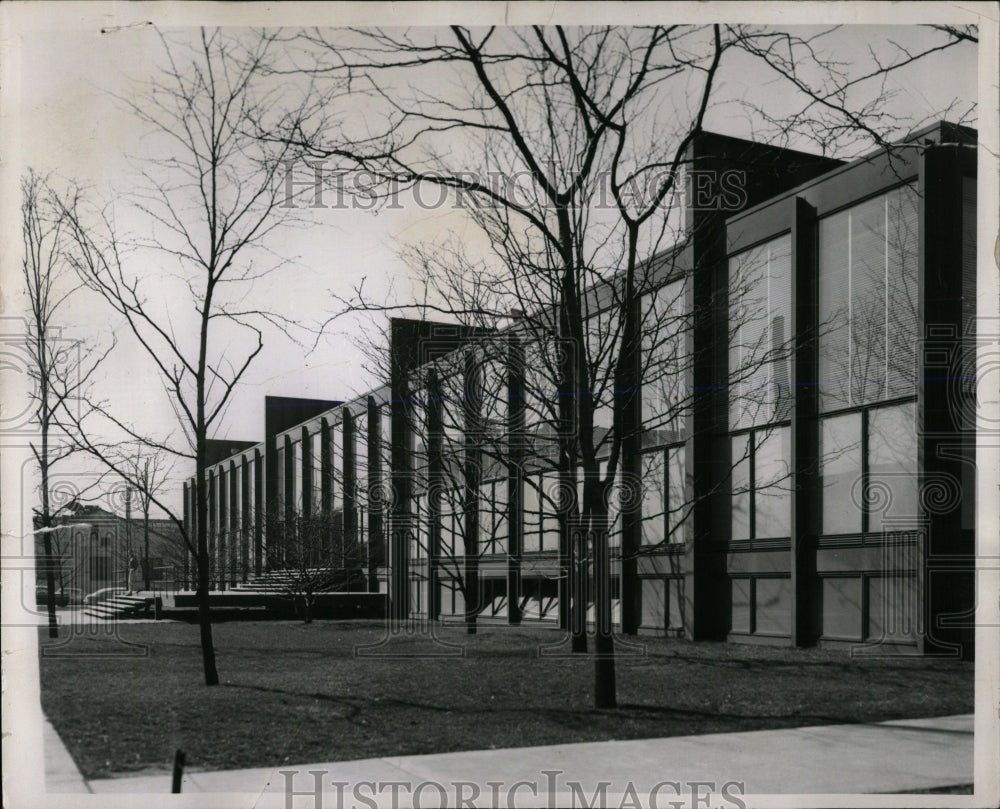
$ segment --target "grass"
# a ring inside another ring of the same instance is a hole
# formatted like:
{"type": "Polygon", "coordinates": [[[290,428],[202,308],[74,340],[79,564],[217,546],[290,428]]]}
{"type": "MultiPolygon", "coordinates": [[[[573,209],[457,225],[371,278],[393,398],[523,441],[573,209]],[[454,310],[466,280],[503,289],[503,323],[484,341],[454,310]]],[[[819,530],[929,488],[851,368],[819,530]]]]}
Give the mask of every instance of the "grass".
{"type": "Polygon", "coordinates": [[[175,749],[185,750],[189,770],[240,768],[487,748],[694,734],[968,713],[973,710],[973,663],[917,658],[853,658],[844,650],[785,648],[644,638],[645,655],[630,655],[623,648],[617,657],[618,709],[597,712],[592,707],[593,659],[578,657],[539,657],[539,645],[559,642],[556,630],[486,626],[470,638],[458,627],[438,629],[445,640],[467,646],[464,658],[413,656],[440,648],[421,638],[398,638],[385,646],[380,657],[357,657],[355,647],[378,643],[385,631],[377,622],[233,622],[214,625],[221,685],[204,687],[197,626],[167,622],[120,625],[120,639],[146,647],[143,655],[122,656],[123,646],[109,639],[80,639],[46,653],[51,642],[40,629],[42,706],[87,779],[169,770],[175,749]]]}

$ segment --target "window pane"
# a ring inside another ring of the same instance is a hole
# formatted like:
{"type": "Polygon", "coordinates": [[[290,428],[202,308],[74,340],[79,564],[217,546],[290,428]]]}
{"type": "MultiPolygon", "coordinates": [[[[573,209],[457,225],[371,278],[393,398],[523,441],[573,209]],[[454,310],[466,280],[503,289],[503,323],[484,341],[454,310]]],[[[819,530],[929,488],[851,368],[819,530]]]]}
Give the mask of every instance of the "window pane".
{"type": "Polygon", "coordinates": [[[559,550],[559,523],[558,519],[559,507],[559,496],[558,475],[552,471],[542,475],[542,494],[540,498],[542,516],[541,521],[542,539],[541,544],[542,550],[559,550]]]}
{"type": "Polygon", "coordinates": [[[731,631],[749,633],[751,628],[750,621],[751,614],[750,605],[750,580],[745,578],[736,578],[731,580],[731,631]]]}
{"type": "Polygon", "coordinates": [[[392,413],[390,405],[382,405],[380,408],[380,434],[379,438],[381,449],[381,457],[383,474],[388,474],[388,470],[392,468],[391,463],[392,435],[392,413]]]}
{"type": "Polygon", "coordinates": [[[884,395],[886,318],[885,293],[886,271],[885,196],[857,205],[851,212],[851,230],[850,253],[851,262],[850,291],[852,404],[860,404],[876,401],[884,395]]]}
{"type": "Polygon", "coordinates": [[[362,512],[367,509],[368,499],[368,443],[367,414],[363,412],[354,419],[355,431],[355,493],[357,506],[362,512]]]}
{"type": "Polygon", "coordinates": [[[730,260],[730,386],[731,428],[753,425],[763,403],[765,381],[760,364],[765,347],[765,334],[768,315],[767,286],[768,249],[766,245],[745,252],[730,260]]]}
{"type": "Polygon", "coordinates": [[[642,510],[642,537],[641,541],[643,545],[654,545],[663,541],[666,527],[665,506],[665,456],[661,450],[642,455],[642,485],[643,489],[642,510]]]}
{"type": "Polygon", "coordinates": [[[918,593],[915,576],[897,573],[886,576],[873,576],[868,579],[868,615],[867,640],[912,640],[915,634],[918,611],[918,593]]]}
{"type": "Polygon", "coordinates": [[[785,236],[734,257],[730,260],[729,319],[730,343],[730,416],[732,430],[770,422],[785,415],[789,406],[790,359],[788,349],[790,317],[791,277],[790,237],[785,236]]]}
{"type": "Polygon", "coordinates": [[[540,529],[539,496],[538,488],[540,481],[540,475],[530,475],[525,477],[523,489],[524,509],[523,517],[524,527],[524,551],[529,552],[540,550],[540,529]]]}
{"type": "Polygon", "coordinates": [[[278,449],[276,454],[277,480],[277,492],[276,517],[279,521],[284,519],[284,513],[285,503],[289,495],[286,490],[285,461],[285,451],[283,447],[278,449]]]}
{"type": "Polygon", "coordinates": [[[343,508],[343,428],[341,423],[335,423],[330,426],[331,458],[330,503],[331,510],[335,512],[343,508]]]}
{"type": "Polygon", "coordinates": [[[868,481],[869,531],[911,530],[916,527],[918,511],[918,482],[917,441],[914,413],[914,405],[911,403],[893,407],[872,409],[869,413],[868,428],[869,477],[868,481]]]}
{"type": "Polygon", "coordinates": [[[745,433],[731,437],[732,488],[731,503],[731,540],[744,540],[750,538],[750,485],[749,472],[750,468],[749,453],[749,434],[745,433]]]}
{"type": "MultiPolygon", "coordinates": [[[[292,500],[293,507],[297,514],[302,515],[302,461],[301,442],[297,441],[292,444],[293,481],[292,500]]],[[[220,486],[222,485],[220,475],[220,486]]]]}
{"type": "Polygon", "coordinates": [[[759,437],[755,460],[755,490],[754,497],[756,538],[779,537],[788,537],[791,533],[790,465],[791,461],[790,432],[788,426],[758,433],[759,437]]]}
{"type": "Polygon", "coordinates": [[[853,533],[861,531],[861,510],[852,497],[852,490],[861,475],[861,414],[853,413],[823,420],[820,449],[820,457],[822,484],[822,533],[827,534],[853,533]]]}
{"type": "Polygon", "coordinates": [[[913,394],[916,380],[917,294],[918,211],[916,190],[911,186],[906,186],[820,221],[819,230],[820,403],[823,410],[875,402],[884,398],[913,394]]]}
{"type": "Polygon", "coordinates": [[[500,480],[493,483],[493,533],[495,549],[494,553],[507,553],[507,528],[508,524],[507,511],[507,480],[500,480]]]}
{"type": "Polygon", "coordinates": [[[786,635],[790,632],[793,597],[790,578],[757,578],[754,585],[755,595],[755,633],[786,635]]]}
{"type": "Polygon", "coordinates": [[[906,186],[889,195],[887,203],[887,240],[888,258],[887,281],[887,363],[886,398],[892,398],[915,394],[917,376],[916,357],[918,277],[918,202],[916,190],[911,186],[906,186]]]}
{"type": "Polygon", "coordinates": [[[666,581],[662,579],[642,579],[641,584],[642,618],[642,626],[659,630],[665,629],[667,625],[666,606],[666,581]]]}
{"type": "Polygon", "coordinates": [[[673,447],[667,449],[668,498],[668,541],[672,543],[682,543],[687,540],[690,522],[688,518],[688,513],[690,506],[687,500],[686,473],[686,449],[684,445],[673,447]]]}
{"type": "Polygon", "coordinates": [[[451,513],[449,504],[441,497],[441,504],[442,512],[440,516],[441,527],[440,532],[439,552],[442,557],[454,556],[456,552],[455,544],[454,515],[451,513]]]}
{"type": "MultiPolygon", "coordinates": [[[[311,447],[312,477],[314,513],[320,510],[322,502],[322,487],[323,483],[322,476],[322,432],[318,430],[313,435],[311,439],[311,447]]],[[[355,473],[357,468],[355,464],[355,473]]],[[[357,463],[357,455],[355,457],[357,463]]]]}
{"type": "Polygon", "coordinates": [[[825,410],[849,406],[849,300],[850,212],[846,211],[821,220],[819,224],[819,360],[820,407],[825,410]]]}
{"type": "Polygon", "coordinates": [[[493,486],[490,482],[479,486],[478,504],[479,530],[479,547],[481,553],[493,553],[493,486]]]}
{"type": "Polygon", "coordinates": [[[427,550],[429,546],[429,527],[428,498],[426,494],[422,494],[415,498],[415,513],[417,521],[417,529],[414,546],[411,549],[411,556],[415,558],[425,558],[427,555],[427,550]]]}
{"type": "Polygon", "coordinates": [[[861,639],[862,621],[862,580],[859,576],[847,578],[824,578],[822,586],[822,636],[826,638],[834,638],[861,639]]]}
{"type": "Polygon", "coordinates": [[[768,341],[769,396],[771,405],[771,420],[784,420],[790,412],[792,399],[790,386],[792,357],[791,310],[791,237],[787,236],[771,242],[769,268],[768,293],[769,300],[768,341]]]}
{"type": "Polygon", "coordinates": [[[644,299],[643,326],[643,347],[645,363],[642,384],[642,412],[646,446],[658,446],[680,439],[689,391],[689,377],[690,361],[685,343],[689,320],[685,314],[686,285],[684,281],[677,281],[659,289],[644,299]]]}

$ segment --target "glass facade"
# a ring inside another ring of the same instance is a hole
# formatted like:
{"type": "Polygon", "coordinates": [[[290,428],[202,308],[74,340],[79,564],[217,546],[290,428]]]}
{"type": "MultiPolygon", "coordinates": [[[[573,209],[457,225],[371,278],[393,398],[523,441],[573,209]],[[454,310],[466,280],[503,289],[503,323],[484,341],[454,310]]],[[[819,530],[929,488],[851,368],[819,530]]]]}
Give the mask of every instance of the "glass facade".
{"type": "Polygon", "coordinates": [[[731,436],[731,540],[742,540],[789,537],[791,533],[791,432],[788,426],[760,428],[731,436]]]}
{"type": "Polygon", "coordinates": [[[909,403],[872,409],[868,414],[867,466],[866,473],[867,484],[868,530],[873,532],[911,530],[917,528],[918,514],[918,467],[915,404],[909,403]]]}
{"type": "Polygon", "coordinates": [[[733,430],[769,423],[787,418],[791,402],[790,380],[791,270],[791,241],[789,236],[783,236],[732,257],[729,264],[729,331],[730,423],[733,430]]]}
{"type": "Polygon", "coordinates": [[[643,368],[642,413],[645,446],[657,446],[676,441],[684,437],[685,421],[690,412],[691,383],[690,378],[693,357],[687,342],[691,325],[687,301],[689,284],[686,280],[678,280],[664,286],[644,298],[642,334],[643,344],[643,368]]]}
{"type": "Polygon", "coordinates": [[[480,539],[479,544],[481,554],[503,554],[507,552],[507,479],[502,480],[491,481],[481,485],[478,498],[480,539]]]}
{"type": "Polygon", "coordinates": [[[687,491],[686,449],[683,443],[643,454],[642,475],[642,529],[641,544],[648,546],[666,544],[682,545],[689,537],[691,501],[687,491]]]}
{"type": "Polygon", "coordinates": [[[822,219],[819,224],[819,362],[820,406],[823,412],[868,404],[881,400],[916,395],[916,358],[918,282],[918,197],[911,184],[822,219]]]}
{"type": "Polygon", "coordinates": [[[791,430],[787,427],[780,427],[772,430],[758,431],[755,459],[755,485],[754,490],[755,538],[789,537],[791,532],[791,471],[790,467],[791,449],[791,430]]]}
{"type": "Polygon", "coordinates": [[[822,534],[858,533],[862,530],[861,485],[862,478],[861,413],[852,413],[823,419],[820,444],[822,491],[822,534]]]}

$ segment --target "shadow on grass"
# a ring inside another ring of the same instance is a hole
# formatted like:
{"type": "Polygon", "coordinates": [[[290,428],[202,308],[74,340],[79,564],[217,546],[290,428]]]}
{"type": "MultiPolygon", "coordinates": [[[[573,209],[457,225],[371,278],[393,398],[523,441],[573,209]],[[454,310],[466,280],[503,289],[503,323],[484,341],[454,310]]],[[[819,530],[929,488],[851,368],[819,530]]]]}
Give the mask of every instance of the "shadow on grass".
{"type": "Polygon", "coordinates": [[[405,709],[430,713],[470,717],[487,714],[492,717],[530,715],[559,723],[565,726],[579,727],[601,717],[661,722],[754,723],[771,722],[803,724],[818,724],[849,723],[851,719],[841,715],[789,713],[783,716],[773,714],[729,712],[628,703],[619,705],[613,709],[556,708],[527,705],[512,706],[494,705],[475,707],[456,705],[444,705],[394,698],[344,697],[321,692],[304,692],[257,685],[229,682],[220,687],[251,691],[298,699],[309,699],[322,701],[339,709],[336,717],[353,724],[363,716],[386,710],[405,709]]]}

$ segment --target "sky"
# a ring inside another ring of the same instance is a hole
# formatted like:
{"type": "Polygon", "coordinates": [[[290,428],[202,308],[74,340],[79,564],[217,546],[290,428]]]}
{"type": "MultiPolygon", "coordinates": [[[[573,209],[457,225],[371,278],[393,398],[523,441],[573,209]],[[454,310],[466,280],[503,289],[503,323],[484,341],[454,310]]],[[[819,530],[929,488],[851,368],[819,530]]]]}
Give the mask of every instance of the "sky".
{"type": "MultiPolygon", "coordinates": [[[[128,210],[127,195],[134,182],[133,166],[148,147],[138,124],[116,96],[135,97],[135,83],[153,72],[160,48],[150,18],[163,28],[209,22],[211,14],[234,12],[197,6],[83,3],[53,6],[42,3],[29,10],[14,4],[4,25],[3,119],[5,154],[5,214],[10,214],[10,191],[27,165],[82,186],[96,199],[112,201],[116,225],[141,232],[145,224],[128,210]]],[[[267,246],[290,263],[253,291],[274,310],[303,323],[321,322],[336,309],[329,292],[346,295],[364,274],[376,295],[393,284],[400,299],[406,298],[410,271],[399,255],[402,245],[443,239],[457,231],[459,239],[474,246],[483,241],[465,219],[448,210],[428,211],[407,207],[402,210],[363,211],[329,209],[302,215],[296,227],[279,232],[267,246]]],[[[237,440],[261,440],[263,433],[263,403],[265,394],[345,400],[369,388],[375,381],[362,370],[363,357],[353,344],[357,321],[337,322],[314,346],[307,335],[299,345],[276,332],[267,334],[264,351],[251,368],[227,412],[217,436],[237,440]]],[[[146,357],[94,297],[81,296],[67,317],[67,335],[99,343],[115,331],[120,343],[99,382],[119,412],[146,430],[163,432],[176,418],[146,357]]],[[[957,48],[900,77],[894,102],[902,114],[921,120],[955,97],[972,101],[977,95],[977,73],[972,48],[957,48]]],[[[240,23],[357,22],[379,17],[377,9],[307,4],[279,11],[258,8],[239,15],[240,23]]],[[[849,26],[829,44],[846,64],[865,59],[869,42],[890,33],[898,41],[920,41],[919,30],[849,26]]],[[[765,76],[749,68],[724,74],[727,96],[778,103],[765,76]]],[[[643,9],[613,7],[627,21],[661,21],[704,12],[705,4],[665,6],[638,3],[643,9]]],[[[722,104],[710,111],[707,128],[737,136],[749,136],[757,123],[722,104]]],[[[16,317],[23,301],[10,274],[19,260],[8,239],[4,249],[3,318],[16,317]]],[[[844,22],[887,22],[896,17],[889,7],[871,3],[867,9],[849,6],[844,22]]],[[[778,20],[816,21],[816,6],[778,7],[778,20]]],[[[499,22],[519,16],[537,21],[541,11],[510,5],[490,10],[499,22]]],[[[586,6],[572,14],[574,22],[609,11],[586,6]]],[[[423,14],[439,13],[441,23],[462,18],[440,6],[423,14]]],[[[927,19],[944,12],[944,6],[924,4],[927,19]]],[[[569,12],[556,6],[543,7],[557,19],[569,12]]],[[[154,274],[164,269],[150,266],[142,271],[154,274]]],[[[400,13],[413,15],[421,12],[409,7],[400,13]]],[[[720,10],[730,16],[733,5],[720,10]]]]}

